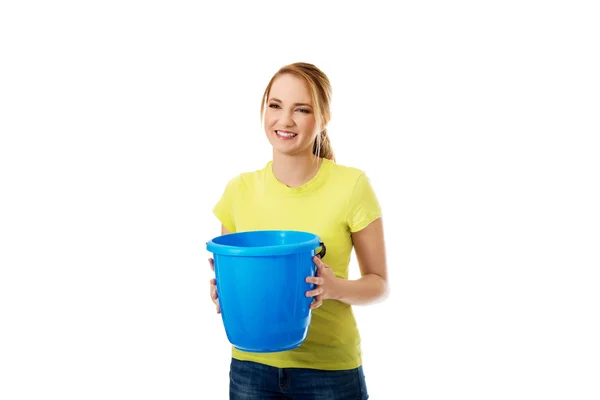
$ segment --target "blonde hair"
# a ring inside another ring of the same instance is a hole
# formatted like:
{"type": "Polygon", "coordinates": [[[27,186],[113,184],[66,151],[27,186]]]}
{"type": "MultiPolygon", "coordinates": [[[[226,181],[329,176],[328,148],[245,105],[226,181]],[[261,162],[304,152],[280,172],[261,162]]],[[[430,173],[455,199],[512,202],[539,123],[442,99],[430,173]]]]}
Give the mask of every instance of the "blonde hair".
{"type": "MultiPolygon", "coordinates": [[[[302,62],[298,62],[281,67],[274,75],[269,82],[264,92],[261,107],[261,123],[268,98],[272,85],[276,78],[284,74],[291,74],[305,81],[311,94],[315,115],[321,127],[326,127],[331,117],[330,107],[332,90],[330,82],[328,78],[322,71],[312,64],[302,62]]],[[[335,157],[327,131],[323,128],[317,136],[313,145],[313,153],[318,157],[324,158],[335,161],[335,157]]]]}

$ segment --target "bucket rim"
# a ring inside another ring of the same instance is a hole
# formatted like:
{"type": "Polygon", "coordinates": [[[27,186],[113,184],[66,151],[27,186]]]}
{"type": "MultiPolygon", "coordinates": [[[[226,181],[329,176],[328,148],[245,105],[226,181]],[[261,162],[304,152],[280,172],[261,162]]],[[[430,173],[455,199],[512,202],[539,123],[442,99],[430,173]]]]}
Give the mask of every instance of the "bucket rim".
{"type": "Polygon", "coordinates": [[[293,254],[304,251],[317,249],[322,243],[320,237],[313,233],[305,231],[296,230],[269,229],[271,230],[258,230],[235,232],[229,233],[215,237],[206,243],[207,250],[215,254],[235,256],[269,256],[293,254]],[[291,244],[245,247],[222,244],[214,241],[225,236],[238,235],[260,234],[265,233],[271,234],[276,233],[287,233],[307,235],[310,239],[300,242],[291,244]]]}

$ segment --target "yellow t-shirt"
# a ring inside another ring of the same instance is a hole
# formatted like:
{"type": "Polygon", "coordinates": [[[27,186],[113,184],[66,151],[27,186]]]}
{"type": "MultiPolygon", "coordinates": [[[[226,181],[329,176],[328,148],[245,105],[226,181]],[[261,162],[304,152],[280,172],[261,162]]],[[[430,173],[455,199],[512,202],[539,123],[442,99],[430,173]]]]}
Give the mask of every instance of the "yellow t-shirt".
{"type": "MultiPolygon", "coordinates": [[[[351,233],[362,229],[381,216],[381,207],[365,173],[355,168],[339,165],[327,159],[323,159],[317,175],[301,187],[291,188],[278,181],[272,170],[272,161],[262,169],[241,174],[229,181],[222,196],[212,211],[229,232],[237,232],[274,229],[297,230],[309,232],[318,235],[325,244],[328,251],[323,260],[339,278],[348,279],[348,270],[352,249],[351,233]]],[[[327,299],[322,306],[312,311],[312,317],[306,340],[297,348],[283,352],[263,353],[246,352],[233,348],[233,357],[240,360],[249,360],[281,368],[297,367],[336,370],[356,368],[362,364],[359,332],[351,306],[336,300],[327,299]]]]}

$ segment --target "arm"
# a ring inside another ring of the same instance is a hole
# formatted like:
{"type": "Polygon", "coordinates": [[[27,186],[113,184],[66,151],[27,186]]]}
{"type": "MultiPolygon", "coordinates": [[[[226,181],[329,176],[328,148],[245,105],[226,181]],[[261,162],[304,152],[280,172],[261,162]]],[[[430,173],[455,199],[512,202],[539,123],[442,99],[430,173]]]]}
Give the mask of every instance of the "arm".
{"type": "Polygon", "coordinates": [[[317,276],[307,278],[307,282],[319,285],[314,290],[307,292],[307,296],[316,296],[315,302],[310,305],[312,309],[319,307],[324,299],[334,299],[352,305],[364,305],[384,300],[390,292],[387,279],[387,268],[382,219],[378,218],[359,232],[352,233],[352,239],[362,277],[356,280],[348,280],[336,277],[332,270],[316,256],[315,260],[318,270],[317,276]]]}
{"type": "MultiPolygon", "coordinates": [[[[216,280],[217,279],[214,278],[210,279],[210,295],[213,302],[215,304],[217,313],[220,313],[220,307],[218,297],[218,293],[216,285],[216,280]]],[[[214,273],[214,260],[211,258],[209,258],[209,264],[211,268],[211,269],[214,273]]],[[[222,224],[221,227],[221,235],[229,233],[229,232],[222,224]]]]}
{"type": "Polygon", "coordinates": [[[361,273],[361,278],[354,280],[349,280],[339,279],[337,282],[337,289],[335,295],[336,299],[345,303],[353,305],[362,305],[384,300],[389,293],[389,288],[387,278],[387,266],[382,219],[379,218],[360,231],[352,233],[352,239],[357,259],[361,273]]]}

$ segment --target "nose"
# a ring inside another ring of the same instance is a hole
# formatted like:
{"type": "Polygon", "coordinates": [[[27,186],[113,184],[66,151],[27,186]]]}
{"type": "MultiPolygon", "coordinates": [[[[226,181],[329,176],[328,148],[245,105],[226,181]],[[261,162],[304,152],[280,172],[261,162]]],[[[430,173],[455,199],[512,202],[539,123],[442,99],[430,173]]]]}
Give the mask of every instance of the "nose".
{"type": "Polygon", "coordinates": [[[285,126],[288,127],[295,125],[295,122],[293,118],[293,111],[283,111],[280,115],[280,123],[285,126]]]}

